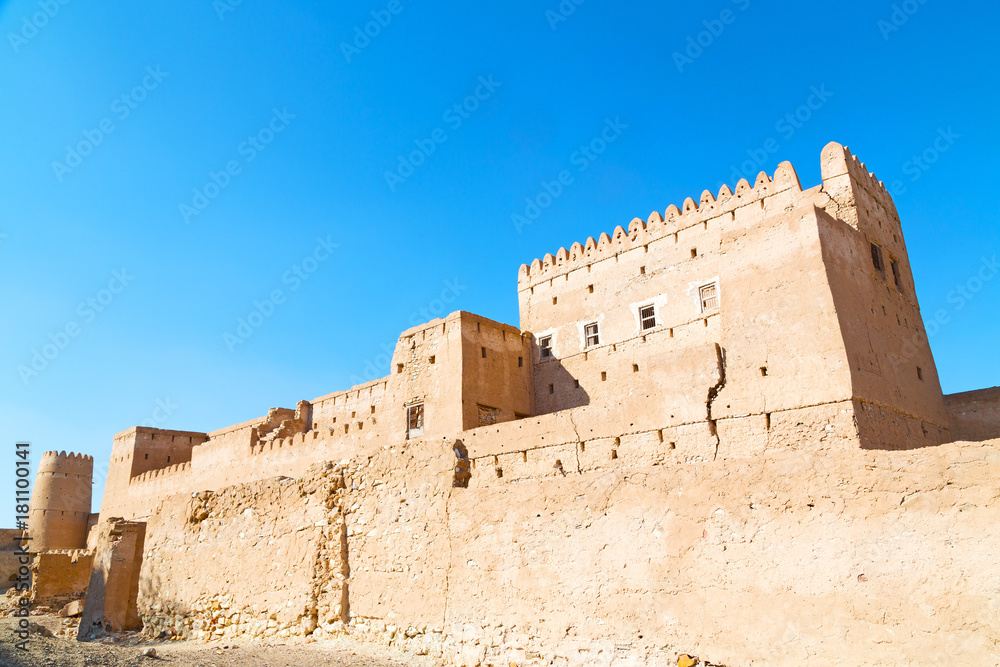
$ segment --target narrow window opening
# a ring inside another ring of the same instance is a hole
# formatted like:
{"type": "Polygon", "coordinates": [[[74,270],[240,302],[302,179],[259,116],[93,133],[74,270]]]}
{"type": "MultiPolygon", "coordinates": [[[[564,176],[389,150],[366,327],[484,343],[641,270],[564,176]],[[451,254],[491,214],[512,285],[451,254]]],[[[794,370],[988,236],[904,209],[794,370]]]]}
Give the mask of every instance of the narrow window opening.
{"type": "Polygon", "coordinates": [[[639,367],[638,364],[633,364],[632,367],[633,372],[636,373],[639,371],[639,367]]]}
{"type": "Polygon", "coordinates": [[[671,339],[672,338],[674,337],[674,330],[672,327],[669,331],[669,335],[671,339]]]}
{"type": "Polygon", "coordinates": [[[923,370],[921,367],[917,367],[917,375],[919,380],[923,382],[924,378],[923,370]]]}
{"type": "Polygon", "coordinates": [[[580,388],[580,382],[577,378],[577,380],[574,380],[576,390],[580,388]]]}
{"type": "Polygon", "coordinates": [[[697,248],[691,248],[691,257],[693,258],[697,258],[698,254],[697,248]]]}
{"type": "Polygon", "coordinates": [[[401,374],[402,373],[404,368],[404,364],[402,363],[398,363],[397,366],[397,374],[401,374]]]}
{"type": "Polygon", "coordinates": [[[549,384],[548,387],[549,395],[554,394],[554,384],[549,384]]]}
{"type": "Polygon", "coordinates": [[[902,291],[902,286],[901,275],[899,267],[899,262],[895,260],[891,260],[891,268],[896,288],[900,291],[902,291]]]}
{"type": "Polygon", "coordinates": [[[612,449],[611,452],[611,458],[612,460],[616,460],[618,458],[618,454],[616,449],[612,449]]]}
{"type": "Polygon", "coordinates": [[[522,458],[523,462],[527,463],[528,461],[528,456],[527,451],[526,451],[522,453],[522,458]]]}
{"type": "Polygon", "coordinates": [[[640,269],[640,275],[645,275],[646,271],[646,267],[645,266],[641,266],[640,269]]]}
{"type": "Polygon", "coordinates": [[[883,256],[881,247],[874,243],[870,243],[872,260],[874,268],[883,275],[885,270],[883,256]]]}
{"type": "Polygon", "coordinates": [[[768,375],[768,368],[766,367],[760,367],[760,373],[762,377],[767,377],[768,375]]]}
{"type": "Polygon", "coordinates": [[[580,442],[580,450],[581,452],[585,452],[585,444],[584,442],[580,442]]]}
{"type": "Polygon", "coordinates": [[[375,404],[374,406],[373,404],[370,409],[371,414],[375,414],[376,408],[375,404]]]}
{"type": "Polygon", "coordinates": [[[487,348],[483,347],[481,349],[481,354],[482,358],[486,358],[487,354],[486,349],[487,348]]]}
{"type": "Polygon", "coordinates": [[[663,431],[661,428],[659,431],[658,429],[658,439],[660,443],[664,442],[664,438],[663,431]]]}
{"type": "Polygon", "coordinates": [[[166,461],[168,463],[172,462],[171,461],[171,456],[168,455],[166,461]]]}
{"type": "Polygon", "coordinates": [[[436,355],[433,355],[429,357],[429,363],[432,365],[436,363],[436,355]]]}
{"type": "Polygon", "coordinates": [[[601,379],[602,381],[606,381],[607,379],[607,373],[604,371],[602,371],[601,374],[601,379]]]}
{"type": "Polygon", "coordinates": [[[557,297],[553,297],[552,300],[552,304],[555,305],[557,304],[557,297]]]}
{"type": "Polygon", "coordinates": [[[347,434],[348,434],[349,430],[349,424],[345,424],[344,427],[344,433],[347,434]]]}
{"type": "Polygon", "coordinates": [[[356,417],[356,411],[352,411],[351,413],[351,417],[352,419],[356,417]]]}
{"type": "Polygon", "coordinates": [[[552,357],[552,336],[547,336],[539,339],[540,351],[540,355],[541,359],[548,359],[552,357]]]}
{"type": "Polygon", "coordinates": [[[594,285],[592,284],[590,285],[588,285],[588,291],[589,293],[593,293],[594,291],[594,285]]]}
{"type": "Polygon", "coordinates": [[[523,357],[519,356],[518,359],[518,367],[523,367],[523,357]]]}
{"type": "Polygon", "coordinates": [[[765,417],[765,422],[766,430],[770,430],[771,428],[771,414],[766,412],[765,417]]]}

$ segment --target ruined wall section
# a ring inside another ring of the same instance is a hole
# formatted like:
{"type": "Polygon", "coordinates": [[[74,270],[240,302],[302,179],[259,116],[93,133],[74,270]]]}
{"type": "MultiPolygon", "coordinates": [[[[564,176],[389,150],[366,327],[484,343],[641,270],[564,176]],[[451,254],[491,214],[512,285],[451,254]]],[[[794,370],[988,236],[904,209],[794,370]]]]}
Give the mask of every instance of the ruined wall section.
{"type": "Polygon", "coordinates": [[[331,629],[348,614],[346,581],[349,573],[342,499],[345,484],[341,467],[323,463],[312,466],[302,478],[277,477],[190,496],[178,495],[164,499],[158,511],[148,520],[137,607],[150,636],[204,639],[270,638],[309,634],[322,625],[331,629]]]}

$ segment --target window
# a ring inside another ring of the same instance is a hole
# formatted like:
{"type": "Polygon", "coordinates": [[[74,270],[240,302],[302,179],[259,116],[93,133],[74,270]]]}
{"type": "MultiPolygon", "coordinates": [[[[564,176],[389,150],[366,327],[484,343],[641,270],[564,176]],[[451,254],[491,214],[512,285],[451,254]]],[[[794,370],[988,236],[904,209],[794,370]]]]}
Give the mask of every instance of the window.
{"type": "Polygon", "coordinates": [[[540,351],[540,355],[541,359],[548,359],[553,357],[552,349],[552,336],[547,336],[539,339],[540,351]]]}
{"type": "Polygon", "coordinates": [[[902,291],[901,276],[899,266],[899,262],[895,260],[891,260],[891,268],[895,284],[898,290],[902,291]]]}
{"type": "Polygon", "coordinates": [[[917,367],[917,375],[919,380],[922,381],[924,380],[923,370],[921,367],[917,367]]]}
{"type": "Polygon", "coordinates": [[[874,243],[871,243],[871,254],[874,268],[880,273],[884,273],[885,267],[884,267],[882,251],[881,247],[874,243]]]}
{"type": "Polygon", "coordinates": [[[519,356],[518,359],[518,367],[523,367],[523,357],[519,356]]]}
{"type": "Polygon", "coordinates": [[[647,305],[639,308],[640,328],[641,331],[646,331],[655,327],[656,326],[655,311],[655,307],[652,305],[647,305]]]}
{"type": "Polygon", "coordinates": [[[719,299],[717,286],[714,282],[701,287],[699,293],[702,313],[719,307],[719,299]]]}
{"type": "Polygon", "coordinates": [[[585,341],[585,347],[587,348],[599,345],[600,344],[599,333],[599,326],[597,322],[588,324],[584,327],[585,341]]]}
{"type": "Polygon", "coordinates": [[[407,407],[407,437],[410,438],[423,435],[424,423],[424,403],[419,403],[407,407]]]}

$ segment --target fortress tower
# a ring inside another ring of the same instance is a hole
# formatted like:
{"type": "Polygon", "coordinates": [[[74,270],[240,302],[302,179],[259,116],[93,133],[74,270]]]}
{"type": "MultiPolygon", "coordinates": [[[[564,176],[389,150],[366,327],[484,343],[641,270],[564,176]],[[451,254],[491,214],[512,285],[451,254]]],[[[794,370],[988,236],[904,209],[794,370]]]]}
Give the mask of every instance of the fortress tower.
{"type": "Polygon", "coordinates": [[[31,537],[30,549],[34,552],[58,549],[86,549],[88,526],[91,513],[93,457],[85,455],[51,451],[43,454],[39,466],[29,508],[28,530],[31,537]]]}

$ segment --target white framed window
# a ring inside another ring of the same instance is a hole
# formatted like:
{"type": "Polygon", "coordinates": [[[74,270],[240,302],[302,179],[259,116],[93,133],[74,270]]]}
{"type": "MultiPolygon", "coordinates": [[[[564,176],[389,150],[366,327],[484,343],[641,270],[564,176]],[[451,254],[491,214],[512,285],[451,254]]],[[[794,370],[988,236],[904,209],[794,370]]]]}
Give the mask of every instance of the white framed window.
{"type": "Polygon", "coordinates": [[[584,329],[585,343],[585,348],[588,348],[596,346],[600,344],[599,325],[596,321],[595,322],[585,325],[584,329]]]}
{"type": "Polygon", "coordinates": [[[655,309],[654,305],[647,305],[639,308],[640,331],[646,331],[655,328],[656,324],[655,309]]]}
{"type": "Polygon", "coordinates": [[[553,357],[552,346],[552,336],[546,336],[539,339],[540,353],[540,359],[549,359],[553,357]]]}
{"type": "Polygon", "coordinates": [[[717,284],[715,282],[702,286],[699,290],[699,296],[702,312],[719,308],[719,297],[717,284]]]}
{"type": "Polygon", "coordinates": [[[417,403],[406,407],[407,412],[406,416],[407,420],[407,437],[411,438],[423,435],[424,427],[424,403],[417,403]]]}

